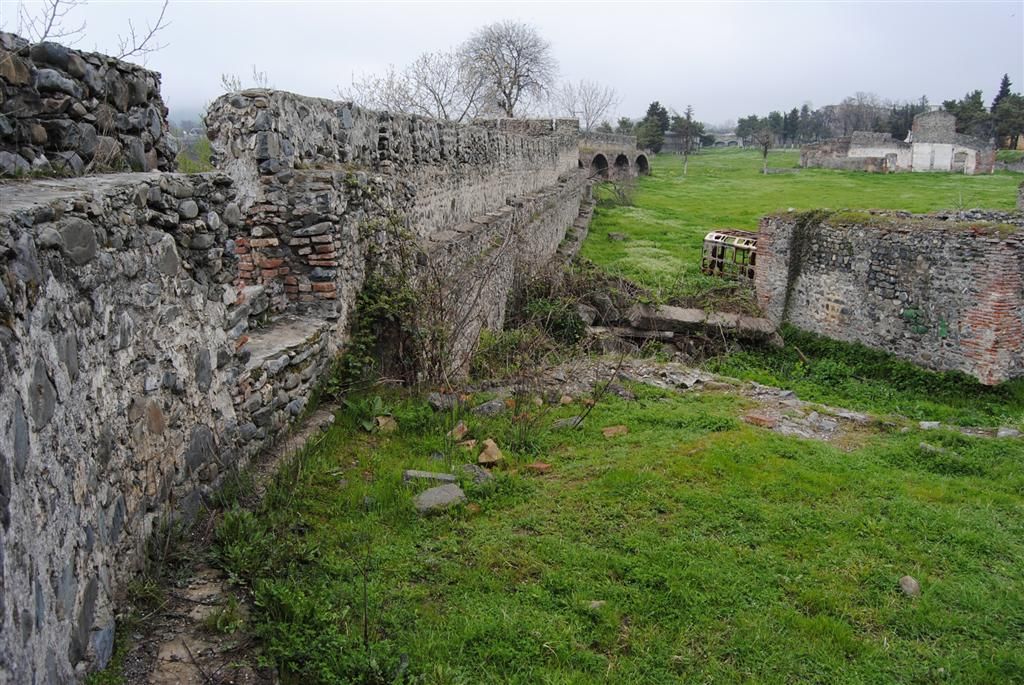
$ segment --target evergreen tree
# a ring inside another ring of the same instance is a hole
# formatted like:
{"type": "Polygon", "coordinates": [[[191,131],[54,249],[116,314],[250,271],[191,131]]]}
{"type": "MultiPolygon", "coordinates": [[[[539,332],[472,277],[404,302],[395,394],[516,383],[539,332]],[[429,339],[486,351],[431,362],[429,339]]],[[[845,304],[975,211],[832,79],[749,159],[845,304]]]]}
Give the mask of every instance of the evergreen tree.
{"type": "Polygon", "coordinates": [[[616,133],[623,134],[633,134],[635,126],[633,121],[627,117],[620,117],[616,126],[616,133]]]}
{"type": "Polygon", "coordinates": [[[670,118],[667,109],[657,101],[653,101],[649,106],[644,120],[655,120],[660,127],[660,131],[664,132],[670,128],[670,118]]]}
{"type": "Polygon", "coordinates": [[[660,151],[664,142],[664,132],[657,117],[645,118],[636,128],[635,133],[637,137],[637,145],[642,149],[648,149],[656,153],[660,151]]]}
{"type": "Polygon", "coordinates": [[[1001,100],[993,116],[995,127],[995,131],[998,143],[1012,149],[1016,149],[1021,135],[1024,134],[1024,96],[1018,93],[1011,93],[1001,100]]]}
{"type": "Polygon", "coordinates": [[[815,137],[813,130],[812,113],[809,103],[805,103],[800,109],[798,125],[798,138],[802,141],[810,140],[815,137]]]}
{"type": "Polygon", "coordinates": [[[996,111],[998,106],[1005,98],[1011,94],[1011,82],[1007,74],[1004,73],[998,92],[993,101],[990,111],[994,114],[996,111]]]}
{"type": "Polygon", "coordinates": [[[962,100],[948,100],[943,102],[943,107],[957,117],[956,131],[961,133],[965,133],[985,138],[992,136],[992,118],[984,104],[982,91],[976,90],[966,94],[962,100]]]}
{"type": "Polygon", "coordinates": [[[800,113],[798,109],[794,107],[785,117],[784,126],[784,138],[790,142],[795,142],[798,136],[800,117],[800,113]]]}

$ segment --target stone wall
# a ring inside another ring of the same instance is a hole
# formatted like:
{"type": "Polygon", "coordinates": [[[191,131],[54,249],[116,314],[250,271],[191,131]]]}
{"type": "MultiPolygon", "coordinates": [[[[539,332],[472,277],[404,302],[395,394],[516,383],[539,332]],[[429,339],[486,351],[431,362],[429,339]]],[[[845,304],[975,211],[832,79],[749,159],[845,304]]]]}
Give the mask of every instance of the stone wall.
{"type": "Polygon", "coordinates": [[[909,143],[893,138],[890,134],[858,131],[850,136],[802,146],[800,166],[887,173],[901,171],[930,172],[951,172],[971,175],[992,173],[995,165],[995,148],[986,141],[970,136],[960,134],[955,132],[956,118],[944,110],[919,114],[915,117],[909,143]]]}
{"type": "Polygon", "coordinates": [[[957,214],[920,216],[903,213],[816,213],[770,216],[762,220],[758,242],[758,263],[755,279],[758,301],[767,317],[777,325],[784,322],[832,338],[863,343],[935,370],[960,370],[989,385],[1024,375],[1024,215],[974,211],[957,214]]]}
{"type": "Polygon", "coordinates": [[[0,32],[0,177],[31,174],[68,175],[128,170],[174,170],[174,151],[168,135],[167,110],[160,96],[160,74],[98,53],[81,52],[53,43],[31,44],[14,34],[0,32]]]}
{"type": "MultiPolygon", "coordinates": [[[[343,336],[364,278],[368,247],[404,236],[419,256],[419,274],[460,274],[437,287],[445,291],[470,279],[466,250],[474,255],[474,263],[485,263],[493,239],[517,266],[551,259],[579,209],[585,181],[579,171],[578,124],[572,120],[497,120],[458,125],[417,117],[364,110],[351,104],[268,90],[251,90],[222,97],[211,105],[207,122],[218,165],[235,179],[248,233],[238,236],[233,246],[240,261],[239,285],[260,285],[267,289],[275,311],[328,312],[337,318],[337,331],[343,336]],[[536,197],[560,197],[558,207],[532,210],[536,197]],[[544,221],[571,214],[552,236],[544,221]],[[459,235],[460,249],[436,249],[454,235],[459,235]]],[[[470,316],[460,307],[447,323],[461,340],[472,340],[481,326],[501,325],[506,294],[513,285],[513,273],[504,268],[484,273],[488,297],[474,299],[488,314],[470,316]]]]}
{"type": "Polygon", "coordinates": [[[509,295],[524,279],[551,263],[590,190],[578,161],[576,123],[554,120],[481,122],[464,126],[361,110],[350,105],[271,91],[250,91],[221,98],[210,107],[210,129],[221,172],[196,175],[149,172],[0,183],[0,531],[0,682],[73,682],[110,659],[116,605],[144,558],[146,542],[165,521],[196,513],[226,475],[245,465],[301,414],[324,368],[344,349],[356,303],[369,273],[383,263],[409,265],[409,285],[424,296],[433,330],[445,330],[444,370],[459,374],[483,327],[501,328],[509,295]]]}

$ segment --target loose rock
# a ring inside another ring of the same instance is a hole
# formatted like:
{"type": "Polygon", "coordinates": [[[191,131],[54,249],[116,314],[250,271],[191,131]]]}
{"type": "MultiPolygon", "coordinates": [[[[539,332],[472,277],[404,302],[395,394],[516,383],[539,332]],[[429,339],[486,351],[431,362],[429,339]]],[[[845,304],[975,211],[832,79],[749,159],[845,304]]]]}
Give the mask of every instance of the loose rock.
{"type": "Polygon", "coordinates": [[[469,429],[463,421],[459,421],[446,435],[457,441],[461,441],[469,431],[469,429]]]}
{"type": "Polygon", "coordinates": [[[501,413],[506,409],[506,405],[504,401],[500,399],[493,399],[478,406],[473,409],[473,413],[484,416],[494,416],[501,413]]]}
{"type": "Polygon", "coordinates": [[[610,438],[625,435],[630,431],[626,425],[617,425],[608,427],[602,429],[602,433],[605,438],[610,438]]]}
{"type": "Polygon", "coordinates": [[[409,482],[421,480],[435,481],[445,483],[454,483],[458,480],[456,476],[452,474],[432,472],[412,469],[403,470],[403,482],[409,482]]]}
{"type": "Polygon", "coordinates": [[[492,439],[489,438],[483,441],[484,448],[477,458],[478,463],[484,466],[493,466],[503,462],[503,455],[497,445],[492,439]]]}
{"type": "Polygon", "coordinates": [[[916,597],[921,595],[921,588],[919,582],[911,576],[906,575],[900,578],[899,583],[900,588],[904,595],[911,597],[916,597]]]}
{"type": "Polygon", "coordinates": [[[442,511],[465,501],[466,497],[463,491],[458,485],[450,483],[428,489],[413,498],[413,504],[417,512],[424,515],[442,511]]]}

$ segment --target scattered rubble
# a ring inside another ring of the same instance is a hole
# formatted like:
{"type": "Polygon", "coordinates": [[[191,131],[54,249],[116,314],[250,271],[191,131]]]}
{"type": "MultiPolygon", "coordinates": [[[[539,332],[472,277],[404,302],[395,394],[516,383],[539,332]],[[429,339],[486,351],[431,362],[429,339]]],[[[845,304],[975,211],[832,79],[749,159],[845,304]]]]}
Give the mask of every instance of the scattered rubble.
{"type": "Polygon", "coordinates": [[[463,421],[459,421],[446,435],[456,441],[461,441],[469,431],[468,427],[463,421]]]}
{"type": "Polygon", "coordinates": [[[377,431],[386,434],[395,432],[398,428],[397,421],[391,416],[383,415],[381,416],[376,416],[374,420],[377,431]]]}
{"type": "Polygon", "coordinates": [[[474,484],[481,485],[494,479],[494,477],[489,470],[475,464],[467,463],[462,465],[462,470],[473,479],[474,484]]]}
{"type": "Polygon", "coordinates": [[[488,438],[483,441],[484,450],[479,455],[477,460],[480,465],[491,467],[501,463],[504,459],[503,455],[497,445],[492,439],[488,438]]]}

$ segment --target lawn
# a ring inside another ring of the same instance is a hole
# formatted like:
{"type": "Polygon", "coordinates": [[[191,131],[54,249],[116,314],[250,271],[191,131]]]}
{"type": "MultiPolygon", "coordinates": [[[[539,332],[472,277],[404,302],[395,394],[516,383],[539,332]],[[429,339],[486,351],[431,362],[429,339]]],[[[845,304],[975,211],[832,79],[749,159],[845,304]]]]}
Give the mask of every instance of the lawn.
{"type": "MultiPolygon", "coordinates": [[[[898,209],[921,212],[958,208],[1014,209],[1020,175],[1006,172],[985,176],[966,176],[954,174],[875,174],[806,168],[794,173],[761,175],[761,155],[752,150],[714,150],[691,157],[687,176],[682,176],[682,157],[662,154],[652,159],[652,175],[638,179],[633,206],[602,206],[595,215],[582,255],[606,269],[651,288],[658,298],[700,304],[703,296],[722,281],[700,275],[700,253],[704,234],[717,227],[755,230],[762,215],[785,209],[898,209]],[[608,232],[624,233],[630,240],[608,241],[608,232]]],[[[798,166],[799,154],[795,151],[774,151],[769,154],[768,166],[779,168],[798,166]]]]}
{"type": "MultiPolygon", "coordinates": [[[[289,683],[402,682],[433,683],[984,683],[1024,682],[1024,446],[1021,441],[972,438],[949,432],[874,426],[844,451],[826,443],[784,437],[739,420],[751,400],[723,392],[677,394],[637,385],[637,400],[604,399],[577,432],[538,431],[536,453],[509,449],[517,434],[512,411],[491,419],[434,412],[421,401],[392,397],[387,403],[399,426],[389,436],[362,430],[369,404],[360,402],[281,473],[257,513],[232,512],[218,529],[218,559],[256,602],[249,626],[289,683]],[[425,519],[414,514],[409,499],[418,488],[402,484],[401,469],[452,470],[473,457],[443,437],[458,418],[467,420],[473,438],[495,437],[509,462],[490,484],[462,480],[470,503],[425,519]],[[897,582],[906,573],[921,581],[921,597],[903,596],[897,582]],[[522,466],[539,457],[553,466],[548,475],[532,475],[522,466]],[[610,424],[627,424],[629,434],[609,439],[599,429],[610,424]]],[[[549,419],[579,413],[578,403],[555,409],[549,419]]]]}

